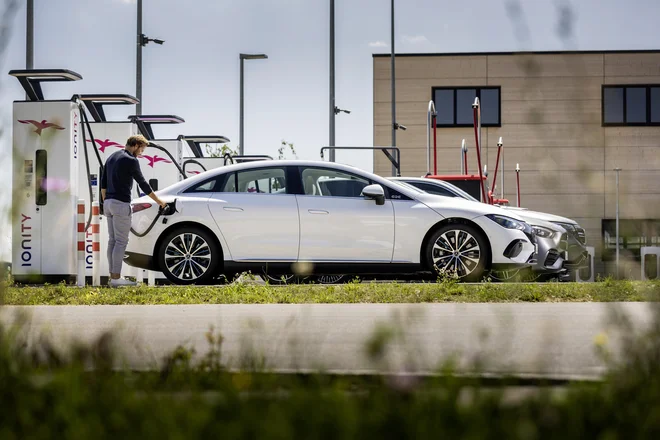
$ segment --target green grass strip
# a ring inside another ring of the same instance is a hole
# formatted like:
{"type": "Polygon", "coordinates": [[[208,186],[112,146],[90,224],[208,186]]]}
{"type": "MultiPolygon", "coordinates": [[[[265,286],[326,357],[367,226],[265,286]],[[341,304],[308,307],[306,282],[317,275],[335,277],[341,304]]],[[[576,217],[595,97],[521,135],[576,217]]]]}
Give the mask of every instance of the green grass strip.
{"type": "Polygon", "coordinates": [[[452,302],[475,303],[551,302],[657,301],[660,297],[660,281],[641,282],[605,280],[593,283],[489,283],[473,285],[448,282],[416,284],[400,283],[363,283],[353,282],[336,286],[302,284],[283,286],[276,286],[241,283],[218,286],[169,286],[126,288],[90,287],[80,288],[63,284],[32,287],[7,286],[0,300],[0,304],[13,305],[101,305],[192,304],[266,304],[321,303],[435,303],[452,302]]]}

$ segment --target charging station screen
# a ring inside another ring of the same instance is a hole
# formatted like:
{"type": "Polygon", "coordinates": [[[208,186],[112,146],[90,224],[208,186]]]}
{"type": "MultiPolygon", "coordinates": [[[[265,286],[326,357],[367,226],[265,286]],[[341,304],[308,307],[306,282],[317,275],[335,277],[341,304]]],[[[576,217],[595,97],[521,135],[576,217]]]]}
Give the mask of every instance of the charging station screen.
{"type": "Polygon", "coordinates": [[[46,185],[47,171],[47,150],[36,150],[36,204],[42,206],[47,204],[47,189],[46,185]]]}

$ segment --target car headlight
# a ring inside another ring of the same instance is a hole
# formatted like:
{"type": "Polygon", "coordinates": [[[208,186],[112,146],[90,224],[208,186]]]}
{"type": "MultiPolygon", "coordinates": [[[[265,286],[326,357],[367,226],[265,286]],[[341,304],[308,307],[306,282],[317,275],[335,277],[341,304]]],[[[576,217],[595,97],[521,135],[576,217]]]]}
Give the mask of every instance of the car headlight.
{"type": "Polygon", "coordinates": [[[494,214],[487,214],[486,217],[497,223],[501,226],[508,229],[515,229],[523,231],[532,229],[524,222],[505,216],[494,214]]]}
{"type": "Polygon", "coordinates": [[[545,238],[551,238],[555,235],[555,231],[552,231],[551,229],[540,226],[532,226],[532,228],[534,232],[538,237],[545,238]]]}

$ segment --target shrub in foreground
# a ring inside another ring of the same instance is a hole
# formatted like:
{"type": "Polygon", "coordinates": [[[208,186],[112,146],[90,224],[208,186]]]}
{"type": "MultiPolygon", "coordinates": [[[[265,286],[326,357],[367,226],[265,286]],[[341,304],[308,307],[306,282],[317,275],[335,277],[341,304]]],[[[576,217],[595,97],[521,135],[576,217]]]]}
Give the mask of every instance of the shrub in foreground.
{"type": "MultiPolygon", "coordinates": [[[[334,378],[321,375],[279,376],[256,371],[230,373],[223,369],[221,355],[222,340],[210,335],[211,349],[200,362],[192,363],[191,353],[182,348],[169,357],[160,371],[144,374],[113,370],[112,335],[104,335],[90,347],[74,347],[66,357],[55,351],[47,340],[27,346],[25,326],[0,328],[0,400],[4,407],[0,415],[0,439],[64,438],[69,439],[140,438],[361,439],[443,438],[510,439],[660,438],[660,320],[656,319],[652,328],[642,336],[629,332],[624,359],[610,360],[612,371],[602,382],[568,385],[560,395],[550,390],[513,402],[506,399],[504,391],[487,389],[477,380],[464,380],[448,374],[429,380],[407,380],[389,377],[363,378],[334,378]]],[[[621,326],[630,325],[622,317],[621,326]]]]}

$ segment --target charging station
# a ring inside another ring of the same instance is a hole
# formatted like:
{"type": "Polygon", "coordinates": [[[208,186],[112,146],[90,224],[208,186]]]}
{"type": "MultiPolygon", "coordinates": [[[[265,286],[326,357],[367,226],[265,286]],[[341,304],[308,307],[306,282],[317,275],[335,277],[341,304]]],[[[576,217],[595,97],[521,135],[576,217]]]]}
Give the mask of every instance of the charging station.
{"type": "MultiPolygon", "coordinates": [[[[90,94],[86,95],[80,95],[80,99],[93,119],[85,126],[89,128],[86,134],[86,145],[87,159],[82,155],[79,167],[79,198],[85,201],[86,208],[91,210],[91,202],[100,201],[100,189],[101,171],[108,157],[125,147],[126,140],[131,136],[138,133],[137,125],[127,120],[117,120],[109,121],[106,116],[104,106],[131,105],[138,103],[137,99],[131,95],[113,94],[90,94]],[[89,164],[89,171],[87,168],[86,159],[89,164]]],[[[106,248],[108,240],[108,230],[103,211],[101,211],[100,222],[100,259],[97,263],[101,274],[101,283],[107,283],[109,268],[106,252],[106,248]]],[[[93,236],[91,228],[87,228],[85,239],[85,266],[86,278],[91,281],[93,262],[93,236]]],[[[123,267],[121,276],[127,276],[126,268],[123,267]]]]}
{"type": "Polygon", "coordinates": [[[77,275],[77,213],[79,161],[82,152],[81,115],[76,95],[72,99],[45,100],[41,83],[83,80],[82,76],[75,72],[63,69],[38,69],[34,70],[11,70],[8,74],[17,78],[26,92],[27,100],[13,102],[13,154],[12,273],[15,281],[20,283],[73,282],[77,275]]]}
{"type": "MultiPolygon", "coordinates": [[[[175,139],[155,139],[152,125],[179,124],[186,122],[183,118],[175,115],[131,115],[128,119],[136,125],[138,130],[150,143],[142,155],[138,157],[142,173],[154,191],[171,185],[186,178],[182,166],[184,156],[190,156],[201,157],[201,151],[191,151],[189,145],[182,140],[181,136],[175,139]]],[[[136,197],[143,196],[138,187],[136,187],[136,197]]]]}

